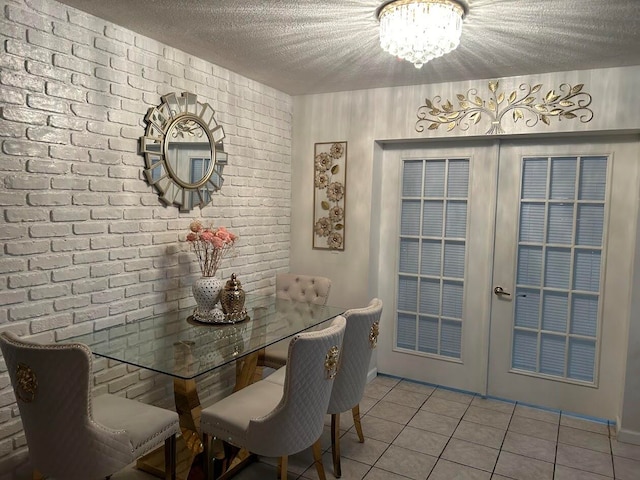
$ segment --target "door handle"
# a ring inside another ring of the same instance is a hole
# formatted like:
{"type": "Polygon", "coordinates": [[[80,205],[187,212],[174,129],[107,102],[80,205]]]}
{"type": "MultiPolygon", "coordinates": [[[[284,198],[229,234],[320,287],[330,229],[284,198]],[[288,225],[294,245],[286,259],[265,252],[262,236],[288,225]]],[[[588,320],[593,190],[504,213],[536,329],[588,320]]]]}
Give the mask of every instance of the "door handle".
{"type": "Polygon", "coordinates": [[[493,291],[494,293],[495,294],[499,296],[511,296],[511,294],[507,292],[500,286],[496,286],[493,291]]]}

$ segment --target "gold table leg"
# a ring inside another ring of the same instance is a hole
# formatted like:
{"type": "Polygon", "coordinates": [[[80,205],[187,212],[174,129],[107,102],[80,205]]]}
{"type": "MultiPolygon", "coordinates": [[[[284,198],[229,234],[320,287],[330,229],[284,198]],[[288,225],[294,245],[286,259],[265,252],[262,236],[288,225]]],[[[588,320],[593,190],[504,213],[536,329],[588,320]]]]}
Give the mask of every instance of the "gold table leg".
{"type": "MultiPolygon", "coordinates": [[[[203,452],[203,446],[200,435],[200,417],[202,409],[197,392],[195,380],[174,379],[174,395],[176,410],[179,416],[182,435],[177,438],[176,448],[177,480],[189,480],[196,456],[203,452]]],[[[137,468],[160,478],[164,478],[164,456],[163,449],[161,448],[144,456],[137,461],[137,468]]]]}
{"type": "MultiPolygon", "coordinates": [[[[174,395],[176,410],[179,415],[182,434],[177,440],[177,480],[184,480],[204,479],[204,473],[201,465],[196,460],[197,456],[203,457],[204,446],[201,439],[200,422],[202,408],[199,399],[195,380],[176,379],[174,381],[174,395]]],[[[228,448],[221,440],[213,440],[211,450],[218,466],[222,465],[220,469],[214,469],[214,476],[220,480],[230,478],[247,465],[255,460],[255,456],[243,449],[228,448]]],[[[255,382],[257,378],[256,374],[258,359],[260,352],[254,352],[236,361],[236,382],[233,392],[237,391],[255,382]]],[[[137,460],[137,468],[160,478],[164,478],[164,456],[163,449],[159,449],[137,460]]],[[[175,344],[176,365],[183,365],[186,374],[193,364],[192,349],[194,343],[190,341],[182,341],[175,344]]]]}
{"type": "MultiPolygon", "coordinates": [[[[216,460],[221,466],[221,468],[213,468],[215,480],[225,480],[232,477],[239,471],[255,460],[255,456],[245,449],[238,449],[219,439],[214,439],[212,447],[213,455],[216,460]]],[[[255,382],[259,352],[254,352],[236,361],[236,382],[233,392],[238,391],[255,382]]]]}

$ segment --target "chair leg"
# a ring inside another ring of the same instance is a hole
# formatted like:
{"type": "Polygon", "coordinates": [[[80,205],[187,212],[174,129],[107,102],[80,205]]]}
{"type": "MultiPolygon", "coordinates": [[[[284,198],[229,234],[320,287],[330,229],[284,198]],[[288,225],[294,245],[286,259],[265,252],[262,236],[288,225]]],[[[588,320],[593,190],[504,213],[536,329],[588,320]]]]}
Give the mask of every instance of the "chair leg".
{"type": "Polygon", "coordinates": [[[322,457],[322,449],[320,437],[312,446],[313,451],[314,463],[318,474],[319,480],[326,480],[326,477],[323,464],[322,457]]]}
{"type": "Polygon", "coordinates": [[[331,414],[331,445],[334,475],[337,478],[341,478],[340,447],[340,414],[331,414]]]}
{"type": "Polygon", "coordinates": [[[210,446],[211,442],[208,434],[203,433],[203,445],[204,451],[203,449],[204,463],[203,468],[204,480],[211,480],[211,475],[210,471],[211,469],[211,461],[212,461],[211,457],[210,446]]]}
{"type": "Polygon", "coordinates": [[[365,440],[364,437],[361,424],[360,413],[359,408],[359,404],[356,405],[356,406],[352,408],[352,413],[353,417],[354,425],[356,429],[360,443],[364,443],[365,440]]]}
{"type": "Polygon", "coordinates": [[[165,480],[176,480],[176,438],[175,434],[165,440],[164,454],[165,472],[165,480]]]}
{"type": "Polygon", "coordinates": [[[37,470],[34,470],[32,476],[33,480],[44,480],[45,477],[37,470]]]}
{"type": "Polygon", "coordinates": [[[277,478],[280,480],[287,480],[288,458],[287,456],[281,456],[283,457],[279,457],[278,463],[278,467],[277,478]]]}

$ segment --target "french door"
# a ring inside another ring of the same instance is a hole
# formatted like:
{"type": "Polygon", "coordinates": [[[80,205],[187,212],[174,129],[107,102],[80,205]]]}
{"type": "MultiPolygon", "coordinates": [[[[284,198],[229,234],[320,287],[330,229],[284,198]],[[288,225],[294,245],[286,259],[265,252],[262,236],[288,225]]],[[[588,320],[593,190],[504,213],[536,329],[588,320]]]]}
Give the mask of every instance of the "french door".
{"type": "Polygon", "coordinates": [[[613,419],[617,412],[624,371],[638,200],[638,140],[619,137],[584,141],[488,142],[464,143],[462,147],[436,143],[425,148],[392,147],[384,153],[383,197],[389,213],[381,213],[381,270],[394,273],[382,277],[379,290],[386,307],[383,326],[389,332],[378,353],[378,371],[512,400],[613,419]]]}

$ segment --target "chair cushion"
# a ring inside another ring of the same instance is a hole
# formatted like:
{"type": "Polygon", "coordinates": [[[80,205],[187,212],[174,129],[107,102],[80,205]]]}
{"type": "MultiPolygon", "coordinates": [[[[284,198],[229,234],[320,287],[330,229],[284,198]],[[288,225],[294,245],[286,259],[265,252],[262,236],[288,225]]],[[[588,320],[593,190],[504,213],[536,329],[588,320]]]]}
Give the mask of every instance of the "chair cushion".
{"type": "Polygon", "coordinates": [[[203,431],[220,439],[238,446],[244,446],[247,442],[246,434],[251,420],[263,417],[275,409],[282,399],[283,393],[283,385],[264,381],[259,381],[224,398],[201,412],[201,427],[203,431]]]}
{"type": "Polygon", "coordinates": [[[277,298],[325,305],[331,288],[331,280],[325,277],[305,275],[301,275],[289,273],[284,273],[276,275],[276,296],[277,298]]]}
{"type": "Polygon", "coordinates": [[[288,352],[290,339],[287,339],[276,343],[266,348],[265,354],[263,362],[263,366],[271,368],[278,369],[286,364],[288,356],[288,352]]]}
{"type": "Polygon", "coordinates": [[[264,381],[266,381],[280,385],[284,386],[284,384],[286,376],[286,366],[280,368],[273,373],[264,378],[264,381]]]}
{"type": "Polygon", "coordinates": [[[129,437],[135,456],[139,456],[156,447],[160,442],[165,440],[172,435],[180,433],[178,413],[114,395],[105,394],[97,397],[93,401],[92,408],[94,420],[106,427],[115,430],[124,430],[129,437]]]}

